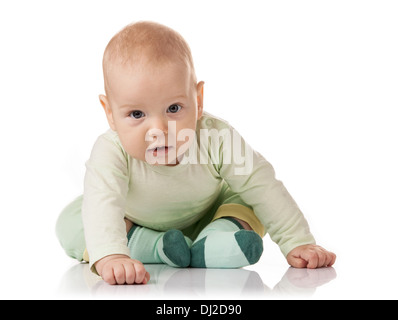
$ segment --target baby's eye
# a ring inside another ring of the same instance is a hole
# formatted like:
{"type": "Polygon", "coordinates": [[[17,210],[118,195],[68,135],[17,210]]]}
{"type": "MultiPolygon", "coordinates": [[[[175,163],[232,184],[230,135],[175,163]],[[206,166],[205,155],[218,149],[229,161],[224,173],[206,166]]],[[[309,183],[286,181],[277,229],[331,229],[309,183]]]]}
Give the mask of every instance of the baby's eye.
{"type": "Polygon", "coordinates": [[[145,115],[142,111],[136,110],[132,111],[129,115],[131,117],[137,119],[139,119],[145,116],[145,115]]]}
{"type": "Polygon", "coordinates": [[[169,106],[167,112],[170,113],[176,113],[181,110],[182,107],[176,104],[172,104],[174,105],[169,106]]]}

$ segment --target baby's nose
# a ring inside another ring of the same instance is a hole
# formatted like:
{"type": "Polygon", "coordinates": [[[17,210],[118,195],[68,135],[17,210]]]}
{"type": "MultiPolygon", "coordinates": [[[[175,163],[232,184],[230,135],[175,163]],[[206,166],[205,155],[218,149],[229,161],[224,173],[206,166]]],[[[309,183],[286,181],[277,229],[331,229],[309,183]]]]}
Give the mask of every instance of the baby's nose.
{"type": "Polygon", "coordinates": [[[151,128],[149,128],[153,131],[157,131],[159,130],[165,134],[169,133],[168,132],[168,122],[163,119],[154,119],[151,124],[151,128]]]}
{"type": "Polygon", "coordinates": [[[148,137],[150,141],[154,141],[154,139],[159,140],[159,143],[163,143],[162,141],[166,139],[167,139],[168,131],[168,123],[162,119],[156,118],[154,118],[150,123],[146,136],[148,137]]]}

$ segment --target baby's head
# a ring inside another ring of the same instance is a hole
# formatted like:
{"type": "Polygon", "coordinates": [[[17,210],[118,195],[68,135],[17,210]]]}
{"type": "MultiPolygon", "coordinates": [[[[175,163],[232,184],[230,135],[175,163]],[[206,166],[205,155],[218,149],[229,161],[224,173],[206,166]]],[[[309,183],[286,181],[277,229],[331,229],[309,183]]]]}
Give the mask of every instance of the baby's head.
{"type": "Polygon", "coordinates": [[[103,61],[104,80],[106,96],[100,94],[100,101],[104,108],[111,129],[117,132],[120,140],[126,152],[131,156],[140,160],[145,160],[149,158],[165,159],[164,163],[159,164],[174,164],[178,162],[178,157],[185,153],[189,146],[185,141],[177,141],[178,134],[184,132],[194,132],[197,120],[201,117],[203,108],[203,82],[197,83],[193,62],[189,47],[183,38],[175,31],[165,26],[150,22],[139,22],[127,26],[112,38],[105,50],[103,61]]]}

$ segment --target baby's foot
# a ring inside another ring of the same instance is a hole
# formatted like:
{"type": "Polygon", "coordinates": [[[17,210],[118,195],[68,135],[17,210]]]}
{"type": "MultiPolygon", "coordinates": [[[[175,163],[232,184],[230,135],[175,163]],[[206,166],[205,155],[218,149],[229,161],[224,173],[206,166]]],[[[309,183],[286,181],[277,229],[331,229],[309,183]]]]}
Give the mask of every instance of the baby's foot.
{"type": "Polygon", "coordinates": [[[189,266],[191,257],[190,248],[192,242],[189,238],[185,237],[181,231],[173,229],[166,232],[161,232],[135,225],[128,231],[127,238],[128,242],[127,245],[130,251],[131,258],[150,264],[155,263],[164,263],[174,267],[185,267],[189,266]]]}
{"type": "Polygon", "coordinates": [[[172,229],[166,232],[159,240],[157,244],[157,248],[159,257],[163,262],[171,266],[176,267],[185,267],[189,266],[191,259],[191,253],[190,248],[191,242],[188,238],[184,237],[183,233],[179,230],[172,229]]]}
{"type": "Polygon", "coordinates": [[[239,226],[234,222],[229,219],[219,219],[210,224],[202,233],[199,240],[196,240],[191,249],[191,266],[201,268],[238,268],[254,264],[260,259],[263,251],[263,242],[261,237],[253,231],[244,230],[243,227],[239,226]]]}

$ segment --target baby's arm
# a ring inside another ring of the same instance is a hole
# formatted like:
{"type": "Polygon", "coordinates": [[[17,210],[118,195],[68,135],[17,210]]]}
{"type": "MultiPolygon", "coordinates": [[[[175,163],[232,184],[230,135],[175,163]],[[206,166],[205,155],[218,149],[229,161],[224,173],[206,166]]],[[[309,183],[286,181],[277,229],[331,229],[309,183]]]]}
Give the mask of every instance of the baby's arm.
{"type": "MultiPolygon", "coordinates": [[[[98,273],[104,280],[106,282],[112,285],[117,284],[145,284],[149,281],[150,277],[149,273],[145,269],[143,265],[140,261],[132,259],[129,256],[117,254],[118,255],[110,255],[103,258],[98,261],[94,264],[96,269],[98,273]]],[[[129,232],[133,225],[133,223],[127,219],[124,219],[126,226],[126,232],[129,232]]]]}
{"type": "MultiPolygon", "coordinates": [[[[219,147],[219,159],[223,160],[218,169],[219,174],[229,185],[234,192],[238,194],[245,203],[251,206],[273,241],[277,243],[290,265],[301,268],[305,267],[310,268],[315,268],[323,266],[329,266],[334,263],[336,256],[332,253],[320,247],[315,245],[315,240],[309,229],[309,225],[295,202],[282,183],[276,179],[274,170],[270,163],[265,160],[260,154],[252,150],[239,135],[230,128],[234,132],[229,135],[234,137],[230,154],[241,156],[241,150],[245,150],[245,158],[241,159],[241,165],[236,165],[235,160],[228,163],[224,160],[232,157],[223,154],[223,148],[219,147]],[[236,170],[241,168],[244,167],[249,170],[236,170]],[[241,142],[241,148],[239,148],[239,142],[241,142]],[[235,142],[235,137],[239,138],[235,142]]],[[[216,155],[218,150],[213,151],[216,155]]]]}
{"type": "Polygon", "coordinates": [[[326,250],[319,246],[310,244],[306,245],[299,246],[290,251],[286,257],[288,262],[292,267],[299,268],[306,268],[313,269],[323,267],[328,267],[332,266],[335,262],[336,258],[335,254],[326,250]]]}
{"type": "Polygon", "coordinates": [[[132,227],[131,222],[125,220],[125,201],[128,190],[129,176],[127,157],[112,135],[108,133],[100,137],[94,146],[89,160],[86,164],[85,186],[82,213],[87,248],[90,258],[90,266],[91,270],[98,273],[108,284],[122,284],[145,283],[149,280],[149,276],[141,262],[129,258],[129,250],[127,246],[127,231],[132,227]]]}

